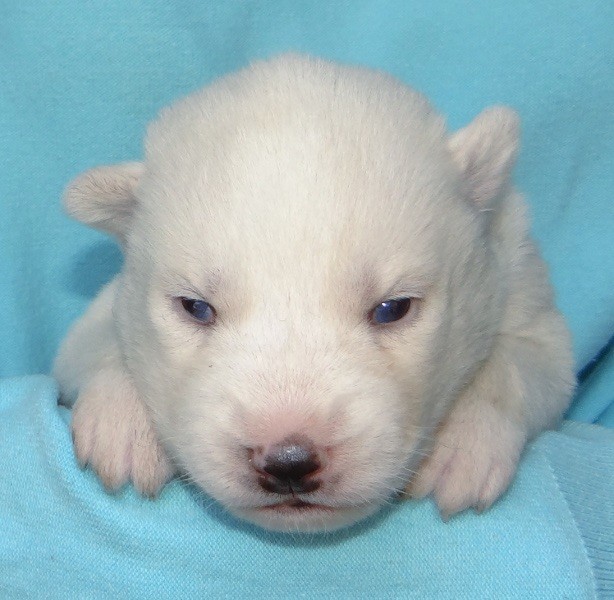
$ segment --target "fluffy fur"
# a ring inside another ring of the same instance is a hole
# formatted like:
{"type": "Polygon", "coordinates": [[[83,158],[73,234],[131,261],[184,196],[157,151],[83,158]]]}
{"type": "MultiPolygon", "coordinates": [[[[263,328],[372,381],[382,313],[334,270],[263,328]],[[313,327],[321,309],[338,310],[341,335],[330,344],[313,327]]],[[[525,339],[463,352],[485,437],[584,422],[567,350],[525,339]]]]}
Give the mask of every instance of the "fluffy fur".
{"type": "Polygon", "coordinates": [[[75,180],[66,191],[65,206],[78,220],[116,235],[125,252],[125,268],[101,293],[64,342],[54,368],[65,399],[76,399],[72,424],[78,460],[91,466],[111,490],[131,480],[140,491],[153,496],[178,469],[238,516],[272,529],[331,530],[365,517],[403,488],[418,498],[432,493],[444,516],[472,507],[485,510],[509,486],[525,443],[542,429],[556,426],[569,402],[574,382],[568,333],[553,303],[545,268],[529,236],[524,203],[509,180],[518,146],[518,118],[504,106],[488,109],[466,128],[449,135],[442,120],[422,96],[384,74],[298,56],[284,56],[231,74],[163,111],[147,132],[145,161],[90,170],[75,180]],[[324,459],[317,490],[294,496],[313,505],[294,508],[260,486],[248,454],[296,434],[309,437],[324,459]],[[388,298],[413,297],[411,311],[400,321],[378,326],[369,319],[371,309],[388,298]],[[177,298],[203,298],[218,311],[215,323],[207,327],[188,317],[177,298]]]}

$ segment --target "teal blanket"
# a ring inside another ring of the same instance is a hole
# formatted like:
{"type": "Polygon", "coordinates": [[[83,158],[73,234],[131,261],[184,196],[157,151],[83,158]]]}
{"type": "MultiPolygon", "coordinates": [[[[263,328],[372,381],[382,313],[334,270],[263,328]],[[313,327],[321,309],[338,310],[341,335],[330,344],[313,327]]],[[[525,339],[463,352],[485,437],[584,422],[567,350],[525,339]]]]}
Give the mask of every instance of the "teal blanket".
{"type": "Polygon", "coordinates": [[[183,484],[171,483],[157,501],[142,499],[130,487],[117,496],[106,495],[92,473],[79,471],[73,456],[66,409],[57,406],[55,385],[51,379],[39,376],[5,380],[0,389],[0,598],[174,599],[199,598],[328,599],[332,600],[391,599],[477,600],[482,599],[588,599],[614,596],[614,478],[614,432],[605,428],[569,422],[560,433],[548,432],[528,449],[512,490],[485,515],[466,513],[443,524],[430,501],[393,504],[383,514],[346,532],[322,536],[272,534],[235,521],[218,506],[183,484]]]}
{"type": "Polygon", "coordinates": [[[0,479],[0,597],[203,597],[338,598],[590,598],[614,595],[613,434],[600,427],[568,423],[562,433],[545,433],[525,456],[517,483],[505,499],[484,516],[464,515],[446,525],[439,522],[429,501],[397,507],[364,527],[323,540],[271,537],[238,524],[179,484],[172,484],[157,503],[138,499],[130,489],[115,497],[106,496],[91,475],[75,469],[64,410],[56,407],[53,381],[39,377],[9,378],[48,372],[61,338],[99,289],[121,267],[121,253],[110,240],[65,218],[58,205],[63,187],[75,174],[91,166],[138,158],[145,124],[169,101],[255,58],[293,50],[384,69],[426,93],[456,129],[491,103],[515,106],[523,120],[523,146],[515,178],[531,206],[534,233],[550,266],[558,304],[571,326],[580,385],[568,418],[614,427],[614,202],[614,50],[614,3],[601,0],[440,1],[396,0],[323,1],[282,0],[201,2],[157,0],[108,0],[104,2],[0,0],[0,378],[0,479]]]}
{"type": "Polygon", "coordinates": [[[614,205],[613,43],[614,3],[598,0],[493,1],[484,3],[457,0],[429,3],[412,0],[340,2],[287,0],[196,2],[114,0],[93,4],[72,0],[49,2],[0,0],[0,306],[0,336],[8,342],[0,360],[0,376],[47,372],[61,337],[100,287],[120,267],[120,254],[110,241],[67,220],[58,205],[63,187],[76,173],[94,165],[138,158],[145,125],[169,101],[254,59],[291,49],[387,70],[426,93],[456,128],[466,123],[488,104],[505,103],[517,108],[523,120],[523,147],[515,178],[531,204],[535,234],[551,267],[558,303],[571,325],[578,368],[588,378],[597,371],[592,363],[599,355],[598,382],[584,385],[569,416],[586,421],[614,424],[612,350],[608,343],[614,332],[614,205]]]}

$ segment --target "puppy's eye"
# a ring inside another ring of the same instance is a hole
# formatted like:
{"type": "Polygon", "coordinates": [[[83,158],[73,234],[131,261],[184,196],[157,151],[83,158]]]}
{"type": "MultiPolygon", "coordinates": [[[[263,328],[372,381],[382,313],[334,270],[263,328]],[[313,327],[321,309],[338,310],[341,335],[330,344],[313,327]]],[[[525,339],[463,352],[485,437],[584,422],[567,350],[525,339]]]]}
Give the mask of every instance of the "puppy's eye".
{"type": "Polygon", "coordinates": [[[201,323],[206,325],[210,325],[215,321],[216,313],[214,308],[208,303],[202,300],[186,298],[181,296],[180,300],[183,308],[188,313],[195,319],[201,323]]]}
{"type": "Polygon", "coordinates": [[[412,300],[411,298],[403,298],[399,299],[390,299],[383,302],[376,306],[371,312],[371,321],[376,324],[385,324],[397,321],[403,318],[408,312],[411,306],[412,300]]]}

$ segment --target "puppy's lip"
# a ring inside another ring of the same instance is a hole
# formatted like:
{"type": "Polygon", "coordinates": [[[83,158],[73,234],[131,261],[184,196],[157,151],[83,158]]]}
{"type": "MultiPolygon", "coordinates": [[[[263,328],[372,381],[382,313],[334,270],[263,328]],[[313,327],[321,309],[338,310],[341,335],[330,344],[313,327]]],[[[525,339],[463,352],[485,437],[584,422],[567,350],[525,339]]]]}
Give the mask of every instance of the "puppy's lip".
{"type": "Polygon", "coordinates": [[[261,511],[291,512],[300,511],[307,511],[314,510],[331,512],[336,510],[334,507],[326,505],[309,502],[297,498],[278,503],[256,507],[256,510],[261,511]]]}

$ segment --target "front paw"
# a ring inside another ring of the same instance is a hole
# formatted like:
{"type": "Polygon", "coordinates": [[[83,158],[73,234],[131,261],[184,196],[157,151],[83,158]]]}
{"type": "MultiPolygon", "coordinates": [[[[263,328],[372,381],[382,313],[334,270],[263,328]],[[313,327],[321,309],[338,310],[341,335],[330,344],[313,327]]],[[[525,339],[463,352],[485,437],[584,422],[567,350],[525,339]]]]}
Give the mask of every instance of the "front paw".
{"type": "Polygon", "coordinates": [[[106,371],[98,374],[80,393],[73,410],[72,429],[75,450],[79,463],[83,466],[90,466],[97,474],[108,491],[115,491],[130,480],[141,494],[154,497],[173,474],[173,468],[158,440],[146,411],[128,378],[116,372],[106,371]]]}
{"type": "Polygon", "coordinates": [[[472,507],[479,511],[487,509],[508,487],[515,473],[520,455],[526,440],[525,430],[518,424],[514,423],[498,412],[494,407],[486,405],[477,407],[454,409],[437,434],[433,452],[420,467],[416,476],[409,484],[407,491],[412,497],[422,498],[432,493],[442,516],[446,520],[452,515],[472,507]]]}

